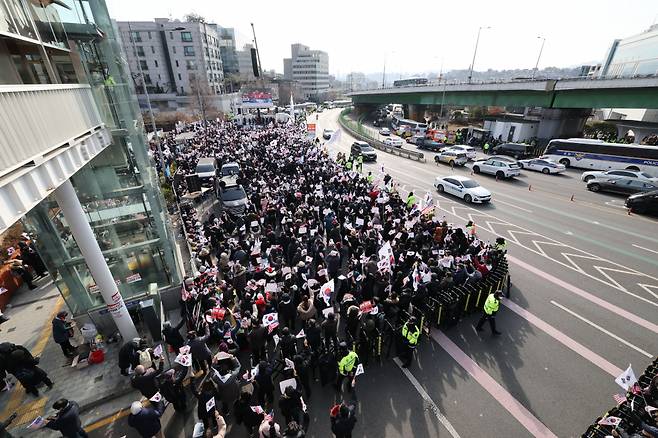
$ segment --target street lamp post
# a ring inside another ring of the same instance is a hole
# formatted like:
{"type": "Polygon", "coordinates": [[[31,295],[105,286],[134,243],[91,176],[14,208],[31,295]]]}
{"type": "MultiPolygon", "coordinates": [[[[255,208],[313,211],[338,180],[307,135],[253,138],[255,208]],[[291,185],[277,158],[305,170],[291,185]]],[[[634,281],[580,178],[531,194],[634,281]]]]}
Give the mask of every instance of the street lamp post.
{"type": "Polygon", "coordinates": [[[532,73],[532,79],[534,80],[536,74],[538,70],[538,66],[543,50],[546,39],[546,38],[541,36],[537,36],[537,38],[542,40],[542,42],[535,66],[532,73]]]}
{"type": "Polygon", "coordinates": [[[474,52],[472,61],[469,72],[468,81],[469,85],[471,83],[474,66],[474,64],[476,57],[479,41],[481,30],[485,29],[489,29],[492,27],[488,26],[480,26],[478,30],[474,52]]]}

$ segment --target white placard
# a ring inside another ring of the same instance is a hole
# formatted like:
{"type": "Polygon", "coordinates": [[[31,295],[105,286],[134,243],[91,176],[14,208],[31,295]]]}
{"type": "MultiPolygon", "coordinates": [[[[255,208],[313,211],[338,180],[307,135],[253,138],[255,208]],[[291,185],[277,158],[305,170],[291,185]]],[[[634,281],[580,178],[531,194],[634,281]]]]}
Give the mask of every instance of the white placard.
{"type": "Polygon", "coordinates": [[[296,379],[294,378],[289,378],[291,379],[284,380],[279,383],[281,393],[283,394],[288,386],[292,386],[295,390],[297,388],[296,379]]]}

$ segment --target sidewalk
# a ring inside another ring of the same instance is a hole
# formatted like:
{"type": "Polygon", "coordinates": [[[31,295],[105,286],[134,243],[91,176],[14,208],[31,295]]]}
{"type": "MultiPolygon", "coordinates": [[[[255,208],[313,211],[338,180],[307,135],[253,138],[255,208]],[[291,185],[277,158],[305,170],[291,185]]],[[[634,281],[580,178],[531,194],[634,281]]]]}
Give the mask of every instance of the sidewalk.
{"type": "MultiPolygon", "coordinates": [[[[52,320],[60,310],[66,309],[65,302],[49,276],[36,283],[39,287],[33,291],[23,288],[19,290],[4,313],[11,319],[2,325],[0,333],[0,341],[24,345],[36,356],[40,356],[40,367],[46,371],[54,383],[53,390],[47,391],[45,387],[38,388],[41,396],[37,398],[26,394],[22,386],[11,375],[10,380],[14,385],[12,391],[0,393],[0,419],[4,419],[16,411],[18,416],[11,425],[11,431],[16,437],[25,436],[54,437],[60,434],[47,429],[33,432],[24,428],[38,416],[46,416],[52,413],[52,405],[57,399],[64,398],[77,401],[83,411],[90,411],[94,408],[133,391],[129,378],[120,374],[117,363],[119,344],[104,344],[105,352],[105,361],[101,364],[91,365],[82,369],[70,368],[71,361],[63,355],[60,347],[52,339],[52,320]]],[[[108,411],[102,408],[102,412],[96,412],[96,419],[106,416],[108,411]]]]}

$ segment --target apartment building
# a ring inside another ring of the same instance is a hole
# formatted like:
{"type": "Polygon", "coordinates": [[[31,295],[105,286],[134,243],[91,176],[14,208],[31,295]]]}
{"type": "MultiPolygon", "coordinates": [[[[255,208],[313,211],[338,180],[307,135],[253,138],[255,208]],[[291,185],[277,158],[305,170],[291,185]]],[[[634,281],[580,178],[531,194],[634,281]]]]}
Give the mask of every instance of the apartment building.
{"type": "MultiPolygon", "coordinates": [[[[163,111],[174,110],[189,103],[188,96],[193,96],[199,93],[206,95],[214,95],[221,94],[223,90],[224,70],[221,54],[220,26],[212,23],[198,22],[185,22],[163,18],[157,18],[152,21],[116,21],[120,41],[139,95],[143,94],[145,85],[155,110],[163,111]]],[[[140,97],[140,103],[146,100],[140,97]]]]}

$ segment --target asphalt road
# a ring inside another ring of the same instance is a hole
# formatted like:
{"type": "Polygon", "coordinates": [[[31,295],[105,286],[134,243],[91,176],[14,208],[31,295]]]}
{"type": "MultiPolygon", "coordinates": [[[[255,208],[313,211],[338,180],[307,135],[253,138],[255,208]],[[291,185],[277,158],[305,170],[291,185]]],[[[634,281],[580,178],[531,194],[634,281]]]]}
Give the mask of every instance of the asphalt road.
{"type": "MultiPolygon", "coordinates": [[[[378,151],[378,163],[364,163],[364,170],[380,176],[382,166],[400,185],[402,194],[413,191],[422,198],[428,190],[439,204],[436,213],[459,225],[473,219],[481,238],[493,241],[499,234],[507,239],[513,285],[511,303],[499,313],[498,324],[505,334],[498,338],[479,336],[467,321],[444,334],[453,346],[434,341],[423,344],[419,364],[411,368],[411,372],[435,402],[460,436],[579,436],[592,420],[613,405],[612,394],[623,391],[614,382],[613,374],[631,364],[639,375],[657,354],[658,310],[658,220],[648,217],[627,214],[621,197],[587,191],[576,169],[561,175],[550,175],[524,170],[520,177],[503,182],[487,175],[471,176],[493,193],[492,204],[471,206],[454,197],[438,194],[432,185],[434,177],[452,174],[471,175],[470,167],[451,169],[446,165],[433,163],[434,153],[424,151],[428,162],[417,162],[378,151]],[[476,362],[480,369],[469,374],[466,358],[476,362]]],[[[338,129],[338,109],[319,114],[317,133],[326,127],[338,129]]],[[[354,139],[343,131],[338,140],[329,146],[330,153],[347,152],[354,139]]]]}
{"type": "MultiPolygon", "coordinates": [[[[431,184],[436,176],[454,174],[470,175],[470,168],[453,169],[433,163],[433,153],[426,152],[427,163],[415,162],[379,151],[377,163],[364,163],[364,172],[381,173],[381,165],[397,181],[404,196],[410,190],[423,197],[429,190],[438,206],[436,213],[455,225],[475,221],[480,238],[493,241],[500,234],[507,239],[513,289],[496,319],[503,336],[492,338],[487,328],[479,335],[473,327],[477,314],[445,332],[434,331],[432,338],[422,340],[415,363],[405,372],[392,361],[370,365],[358,383],[358,422],[354,437],[569,437],[580,436],[591,422],[613,405],[612,394],[623,392],[613,380],[630,363],[639,375],[658,352],[658,220],[625,213],[623,198],[586,191],[577,171],[569,170],[565,175],[548,175],[527,171],[511,181],[496,181],[494,177],[479,175],[472,176],[494,194],[490,205],[471,206],[456,198],[438,194],[431,184]]],[[[328,410],[334,400],[334,391],[316,386],[308,404],[312,420],[309,437],[330,437],[328,410]]],[[[190,437],[195,415],[176,416],[164,434],[168,437],[190,437]]],[[[90,433],[91,437],[133,437],[123,418],[90,433]]],[[[320,113],[316,131],[321,135],[323,128],[338,129],[338,109],[320,113]]],[[[348,152],[353,139],[345,131],[329,147],[330,153],[348,152]]],[[[244,428],[232,426],[227,437],[245,437],[244,428]]]]}

